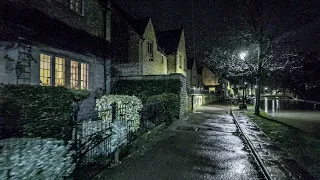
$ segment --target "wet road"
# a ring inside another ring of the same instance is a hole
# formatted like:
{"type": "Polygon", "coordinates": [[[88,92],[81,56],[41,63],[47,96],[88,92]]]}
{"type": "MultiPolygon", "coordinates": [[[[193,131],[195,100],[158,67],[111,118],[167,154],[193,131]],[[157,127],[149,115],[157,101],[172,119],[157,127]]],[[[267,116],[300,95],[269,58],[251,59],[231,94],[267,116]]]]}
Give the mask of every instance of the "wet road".
{"type": "Polygon", "coordinates": [[[262,179],[261,174],[257,169],[251,155],[240,136],[231,116],[227,114],[227,107],[209,106],[200,108],[198,112],[193,114],[186,118],[175,122],[160,135],[133,154],[129,157],[124,159],[121,163],[114,167],[108,169],[100,175],[100,179],[119,180],[190,180],[234,179],[262,179]]]}

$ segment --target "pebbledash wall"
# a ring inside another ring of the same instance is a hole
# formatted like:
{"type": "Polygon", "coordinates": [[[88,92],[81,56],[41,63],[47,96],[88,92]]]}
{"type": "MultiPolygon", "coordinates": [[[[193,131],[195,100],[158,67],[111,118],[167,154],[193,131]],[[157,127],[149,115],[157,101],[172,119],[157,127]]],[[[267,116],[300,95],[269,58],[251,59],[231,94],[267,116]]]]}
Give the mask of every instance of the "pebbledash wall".
{"type": "MultiPolygon", "coordinates": [[[[181,83],[180,98],[180,118],[185,116],[188,112],[188,103],[187,84],[187,79],[184,75],[177,73],[178,74],[162,75],[157,75],[139,76],[134,76],[118,77],[117,80],[162,80],[175,79],[179,79],[181,83]]],[[[115,79],[112,80],[115,81],[115,79]]]]}
{"type": "MultiPolygon", "coordinates": [[[[83,101],[80,108],[79,117],[86,118],[91,118],[86,116],[87,114],[92,115],[92,112],[94,112],[95,104],[95,99],[100,97],[102,94],[104,82],[104,63],[102,59],[92,55],[83,55],[72,52],[57,49],[45,46],[32,46],[31,49],[33,58],[36,60],[31,62],[31,85],[40,85],[40,54],[49,55],[53,60],[53,57],[58,57],[66,59],[66,63],[70,63],[70,60],[72,60],[85,63],[89,65],[88,70],[88,89],[91,93],[90,97],[83,101]]],[[[16,74],[15,67],[16,61],[18,57],[18,50],[8,50],[5,48],[15,42],[0,42],[0,83],[7,84],[16,84],[16,74]],[[5,57],[9,55],[10,59],[5,57]]],[[[110,70],[111,64],[110,60],[106,60],[106,75],[107,93],[111,92],[110,91],[110,70]]],[[[71,77],[67,77],[68,73],[66,73],[66,87],[70,87],[70,81],[67,80],[71,77]]],[[[70,71],[67,65],[65,71],[70,71]]]]}

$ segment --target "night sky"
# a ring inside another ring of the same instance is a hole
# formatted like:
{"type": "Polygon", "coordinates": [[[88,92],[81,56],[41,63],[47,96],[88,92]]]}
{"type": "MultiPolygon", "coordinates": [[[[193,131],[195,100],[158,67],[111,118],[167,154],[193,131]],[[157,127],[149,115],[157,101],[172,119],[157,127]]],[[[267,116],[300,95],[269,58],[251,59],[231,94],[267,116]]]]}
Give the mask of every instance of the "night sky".
{"type": "MultiPolygon", "coordinates": [[[[219,45],[218,41],[226,35],[230,26],[230,19],[240,19],[240,13],[243,7],[239,6],[239,0],[165,0],[114,0],[125,10],[135,17],[151,17],[157,30],[175,29],[183,26],[185,30],[187,51],[189,57],[194,56],[193,46],[195,49],[195,54],[198,58],[202,58],[204,53],[213,47],[219,45]]],[[[288,33],[284,34],[290,39],[294,39],[294,45],[298,45],[305,50],[313,49],[314,50],[320,50],[320,25],[319,20],[320,15],[319,10],[320,4],[320,0],[265,0],[265,15],[268,19],[267,27],[274,31],[278,31],[281,29],[285,29],[289,26],[288,33]]]]}

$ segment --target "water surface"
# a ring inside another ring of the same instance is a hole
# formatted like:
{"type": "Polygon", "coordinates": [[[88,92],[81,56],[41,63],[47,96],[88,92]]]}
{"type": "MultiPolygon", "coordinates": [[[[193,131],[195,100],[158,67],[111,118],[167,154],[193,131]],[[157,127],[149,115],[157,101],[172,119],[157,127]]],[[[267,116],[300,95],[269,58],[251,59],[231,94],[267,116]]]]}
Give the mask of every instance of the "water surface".
{"type": "Polygon", "coordinates": [[[269,98],[265,98],[261,100],[261,109],[263,110],[278,120],[285,123],[315,135],[320,136],[320,104],[318,104],[302,101],[290,99],[269,98]]]}

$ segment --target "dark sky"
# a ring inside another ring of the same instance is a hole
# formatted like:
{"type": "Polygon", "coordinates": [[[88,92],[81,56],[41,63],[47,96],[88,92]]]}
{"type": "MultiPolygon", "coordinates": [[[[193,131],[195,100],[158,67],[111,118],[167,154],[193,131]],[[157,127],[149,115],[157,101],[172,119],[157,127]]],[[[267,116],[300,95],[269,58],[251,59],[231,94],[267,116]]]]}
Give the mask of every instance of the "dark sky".
{"type": "MultiPolygon", "coordinates": [[[[195,53],[197,57],[201,57],[205,51],[210,50],[222,38],[226,35],[228,27],[232,24],[227,24],[224,20],[241,18],[239,14],[243,7],[239,6],[238,0],[115,0],[118,4],[135,17],[151,17],[154,24],[157,30],[175,29],[183,26],[185,30],[187,44],[186,44],[189,57],[194,55],[193,47],[195,47],[195,53]]],[[[290,25],[288,36],[294,36],[294,39],[298,40],[297,44],[307,49],[316,48],[320,49],[320,30],[319,19],[320,15],[319,10],[320,4],[320,0],[264,0],[265,7],[266,16],[271,19],[268,26],[276,30],[286,27],[286,24],[290,25]],[[310,18],[314,20],[306,25],[303,23],[310,18]],[[315,14],[318,17],[314,18],[315,14]]]]}

